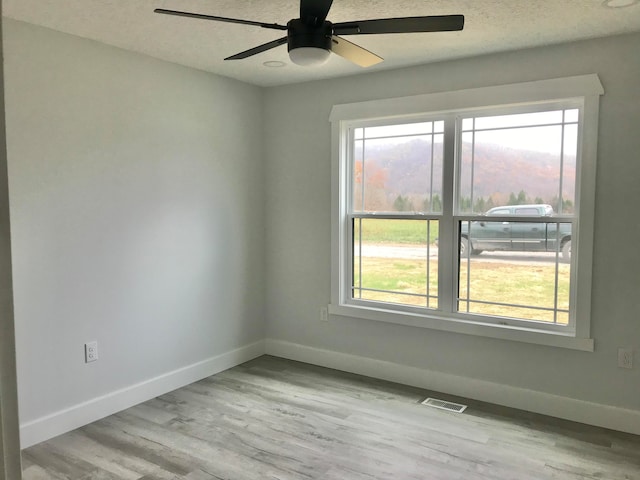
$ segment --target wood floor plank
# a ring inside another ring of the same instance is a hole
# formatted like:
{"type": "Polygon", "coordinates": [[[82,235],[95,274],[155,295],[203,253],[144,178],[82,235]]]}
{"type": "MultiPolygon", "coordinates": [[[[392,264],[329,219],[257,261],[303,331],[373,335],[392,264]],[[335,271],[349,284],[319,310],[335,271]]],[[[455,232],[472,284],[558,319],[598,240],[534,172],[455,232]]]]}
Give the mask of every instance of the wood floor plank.
{"type": "Polygon", "coordinates": [[[640,480],[640,437],[634,436],[378,380],[268,356],[264,356],[23,451],[24,480],[318,480],[548,480],[640,480]],[[428,395],[470,405],[462,415],[426,407],[418,403],[428,395]]]}
{"type": "Polygon", "coordinates": [[[51,445],[52,450],[62,457],[84,462],[89,465],[93,465],[105,471],[110,473],[119,479],[126,480],[137,480],[142,476],[140,472],[130,468],[130,462],[123,458],[116,452],[88,438],[79,431],[75,431],[69,433],[51,445]]]}

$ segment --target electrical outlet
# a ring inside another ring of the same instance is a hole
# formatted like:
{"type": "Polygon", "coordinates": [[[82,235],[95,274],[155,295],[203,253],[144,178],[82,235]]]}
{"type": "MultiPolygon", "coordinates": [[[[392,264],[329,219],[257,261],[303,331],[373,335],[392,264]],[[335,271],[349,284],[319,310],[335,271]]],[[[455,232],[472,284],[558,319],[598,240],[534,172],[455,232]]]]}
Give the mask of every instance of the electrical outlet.
{"type": "Polygon", "coordinates": [[[328,311],[327,307],[322,307],[320,310],[320,320],[323,322],[328,322],[328,311]]]}
{"type": "Polygon", "coordinates": [[[98,360],[98,345],[97,341],[85,343],[85,363],[89,363],[98,360]]]}
{"type": "Polygon", "coordinates": [[[626,368],[630,369],[633,368],[633,349],[618,348],[618,366],[621,368],[626,368]]]}

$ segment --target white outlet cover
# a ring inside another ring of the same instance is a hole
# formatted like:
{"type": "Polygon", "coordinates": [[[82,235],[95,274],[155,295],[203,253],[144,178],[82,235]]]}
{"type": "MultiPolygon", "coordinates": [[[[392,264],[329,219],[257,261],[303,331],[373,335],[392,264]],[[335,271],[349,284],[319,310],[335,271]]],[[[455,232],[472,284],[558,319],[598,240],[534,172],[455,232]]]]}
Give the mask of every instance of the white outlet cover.
{"type": "Polygon", "coordinates": [[[89,363],[98,360],[98,346],[97,341],[85,343],[85,363],[89,363]]]}
{"type": "Polygon", "coordinates": [[[633,349],[629,349],[619,348],[618,351],[618,366],[621,368],[633,368],[633,349]]]}

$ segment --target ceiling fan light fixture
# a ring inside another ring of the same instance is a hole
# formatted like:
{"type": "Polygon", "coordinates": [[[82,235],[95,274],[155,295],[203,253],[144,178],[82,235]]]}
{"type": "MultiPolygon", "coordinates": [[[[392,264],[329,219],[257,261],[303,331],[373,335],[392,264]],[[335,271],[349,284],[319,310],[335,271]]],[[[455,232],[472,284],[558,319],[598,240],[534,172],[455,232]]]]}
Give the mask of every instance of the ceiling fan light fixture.
{"type": "Polygon", "coordinates": [[[331,53],[330,51],[322,48],[314,47],[299,47],[290,50],[289,55],[292,62],[301,66],[319,66],[325,64],[329,60],[331,53]]]}

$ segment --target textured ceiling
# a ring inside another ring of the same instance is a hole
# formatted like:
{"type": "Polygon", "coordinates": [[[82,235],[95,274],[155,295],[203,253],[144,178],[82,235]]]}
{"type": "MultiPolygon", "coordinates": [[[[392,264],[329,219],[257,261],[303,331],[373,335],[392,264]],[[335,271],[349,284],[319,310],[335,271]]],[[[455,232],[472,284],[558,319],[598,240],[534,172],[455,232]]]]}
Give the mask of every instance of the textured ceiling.
{"type": "MultiPolygon", "coordinates": [[[[225,57],[283,36],[283,32],[250,26],[168,16],[152,13],[154,8],[172,9],[272,23],[286,24],[289,19],[298,17],[299,5],[298,0],[3,0],[3,16],[57,30],[188,66],[263,86],[278,85],[361,73],[366,71],[335,55],[324,66],[311,68],[294,65],[288,60],[286,45],[244,60],[223,62],[225,57]],[[283,68],[270,68],[262,64],[267,61],[281,61],[287,63],[283,68]]],[[[334,22],[391,17],[454,14],[465,14],[465,29],[461,32],[350,36],[345,37],[382,56],[386,61],[366,70],[375,71],[488,53],[604,36],[640,31],[640,5],[614,9],[603,6],[602,0],[335,0],[327,20],[334,22]]]]}

